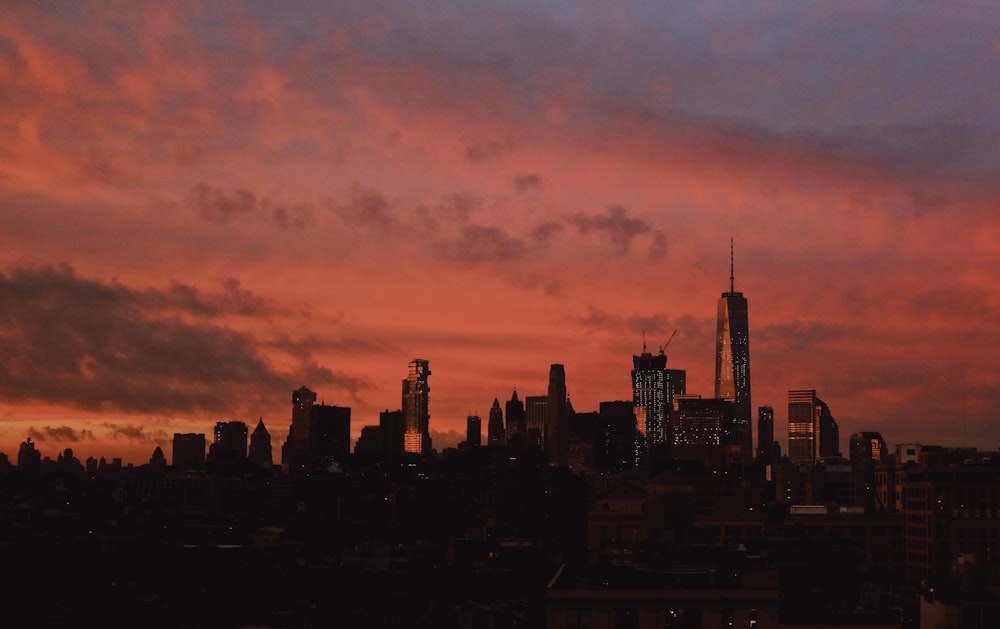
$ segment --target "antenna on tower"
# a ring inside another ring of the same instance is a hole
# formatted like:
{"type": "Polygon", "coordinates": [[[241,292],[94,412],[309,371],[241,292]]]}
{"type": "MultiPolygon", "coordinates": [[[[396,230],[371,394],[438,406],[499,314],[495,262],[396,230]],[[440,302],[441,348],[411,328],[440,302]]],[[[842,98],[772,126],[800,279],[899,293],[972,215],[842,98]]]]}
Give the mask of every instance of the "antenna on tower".
{"type": "Polygon", "coordinates": [[[643,329],[642,334],[642,340],[643,338],[642,347],[642,352],[646,354],[647,344],[646,346],[645,333],[643,329]]]}
{"type": "Polygon", "coordinates": [[[733,237],[731,237],[731,270],[730,281],[731,283],[730,292],[735,292],[734,289],[734,250],[733,237]]]}

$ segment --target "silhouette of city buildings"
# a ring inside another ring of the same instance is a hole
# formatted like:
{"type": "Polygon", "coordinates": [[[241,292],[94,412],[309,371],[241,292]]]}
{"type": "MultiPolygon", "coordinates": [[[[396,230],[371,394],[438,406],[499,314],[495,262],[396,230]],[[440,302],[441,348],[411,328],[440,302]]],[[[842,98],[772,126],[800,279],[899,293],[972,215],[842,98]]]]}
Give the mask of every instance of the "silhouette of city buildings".
{"type": "Polygon", "coordinates": [[[411,360],[399,410],[384,410],[351,447],[352,408],[325,404],[305,385],[293,391],[290,423],[280,462],[273,460],[270,435],[261,417],[249,437],[245,421],[216,421],[207,458],[203,433],[173,434],[170,464],[159,444],[142,466],[90,457],[83,464],[68,447],[49,459],[29,436],[18,449],[16,466],[0,454],[0,551],[18,576],[0,592],[9,626],[292,627],[332,626],[805,628],[832,627],[981,629],[1000,626],[1000,453],[906,442],[891,448],[877,431],[857,431],[849,437],[848,459],[840,455],[838,423],[814,389],[789,390],[787,456],[776,441],[774,407],[758,407],[756,451],[747,443],[749,366],[744,298],[732,289],[719,301],[719,376],[714,398],[687,393],[685,370],[666,369],[666,354],[632,356],[631,399],[600,402],[598,410],[577,412],[570,403],[564,366],[550,364],[547,394],[492,401],[485,439],[479,415],[466,417],[466,438],[459,448],[431,448],[428,360],[411,360]]]}

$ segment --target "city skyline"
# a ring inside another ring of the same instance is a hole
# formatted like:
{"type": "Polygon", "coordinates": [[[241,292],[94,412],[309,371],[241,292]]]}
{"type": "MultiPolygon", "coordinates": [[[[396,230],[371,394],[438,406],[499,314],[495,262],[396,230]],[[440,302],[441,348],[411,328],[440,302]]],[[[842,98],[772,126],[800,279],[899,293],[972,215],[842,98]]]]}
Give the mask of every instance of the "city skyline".
{"type": "Polygon", "coordinates": [[[122,9],[14,1],[0,17],[0,177],[0,451],[11,455],[29,435],[46,457],[65,449],[141,463],[175,434],[209,433],[216,422],[264,420],[278,455],[290,424],[287,393],[305,385],[325,404],[352,408],[352,437],[400,404],[400,380],[416,355],[433,364],[429,436],[436,449],[464,440],[467,416],[488,417],[492,401],[545,396],[550,364],[565,365],[567,393],[580,413],[632,397],[631,368],[645,335],[654,349],[671,339],[668,366],[686,371],[687,393],[712,396],[717,301],[727,289],[728,239],[736,239],[740,290],[748,299],[753,352],[752,420],[759,406],[774,407],[774,434],[785,448],[787,391],[814,388],[831,408],[843,435],[877,430],[888,443],[917,442],[996,449],[1000,443],[1000,328],[1000,161],[996,158],[999,7],[744,6],[739,4],[551,7],[532,3],[261,7],[138,3],[122,9]]]}

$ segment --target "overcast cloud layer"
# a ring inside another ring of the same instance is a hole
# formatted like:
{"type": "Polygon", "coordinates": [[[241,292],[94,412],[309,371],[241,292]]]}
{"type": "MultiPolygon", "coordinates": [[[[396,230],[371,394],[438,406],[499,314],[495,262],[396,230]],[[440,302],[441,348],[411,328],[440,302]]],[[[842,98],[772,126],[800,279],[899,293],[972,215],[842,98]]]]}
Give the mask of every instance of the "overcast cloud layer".
{"type": "Polygon", "coordinates": [[[12,454],[28,435],[53,457],[57,447],[142,461],[175,430],[209,432],[215,420],[264,418],[277,443],[288,429],[290,389],[306,384],[328,403],[352,406],[354,432],[399,404],[399,383],[412,357],[432,362],[431,424],[440,435],[461,434],[467,413],[486,414],[494,397],[543,393],[550,363],[564,363],[574,408],[588,412],[604,400],[628,399],[631,354],[670,338],[669,365],[688,370],[689,392],[713,395],[715,301],[729,283],[729,238],[736,239],[736,285],[750,303],[753,405],[773,404],[783,446],[787,389],[815,387],[841,424],[842,434],[877,429],[890,441],[1000,446],[1000,152],[1000,36],[1000,8],[989,4],[873,6],[868,3],[475,3],[434,1],[422,3],[7,3],[0,15],[0,450],[12,454]]]}

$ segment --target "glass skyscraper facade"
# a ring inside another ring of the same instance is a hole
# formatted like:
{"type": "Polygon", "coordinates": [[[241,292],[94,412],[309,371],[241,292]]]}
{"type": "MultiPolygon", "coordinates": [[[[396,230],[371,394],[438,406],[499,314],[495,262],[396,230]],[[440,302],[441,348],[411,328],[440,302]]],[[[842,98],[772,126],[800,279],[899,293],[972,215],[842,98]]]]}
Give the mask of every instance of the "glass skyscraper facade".
{"type": "Polygon", "coordinates": [[[667,358],[662,351],[656,355],[647,352],[644,345],[642,354],[633,356],[632,384],[633,392],[633,403],[637,420],[637,428],[643,442],[644,449],[648,451],[665,440],[665,410],[666,406],[665,370],[667,358]]]}
{"type": "Polygon", "coordinates": [[[404,449],[408,453],[427,454],[431,448],[431,442],[429,434],[429,389],[428,378],[431,373],[429,369],[429,361],[422,359],[413,359],[408,366],[409,371],[407,378],[402,381],[402,403],[405,420],[404,449]]]}
{"type": "Polygon", "coordinates": [[[809,390],[790,390],[788,394],[788,456],[792,463],[802,463],[811,462],[827,456],[833,456],[839,454],[839,428],[826,403],[817,397],[815,389],[809,390]]]}
{"type": "Polygon", "coordinates": [[[734,281],[731,257],[730,291],[723,293],[718,302],[717,315],[715,397],[733,402],[734,413],[731,442],[741,447],[741,458],[747,463],[752,457],[752,423],[750,385],[750,364],[748,310],[747,300],[742,293],[734,291],[734,281]]]}

